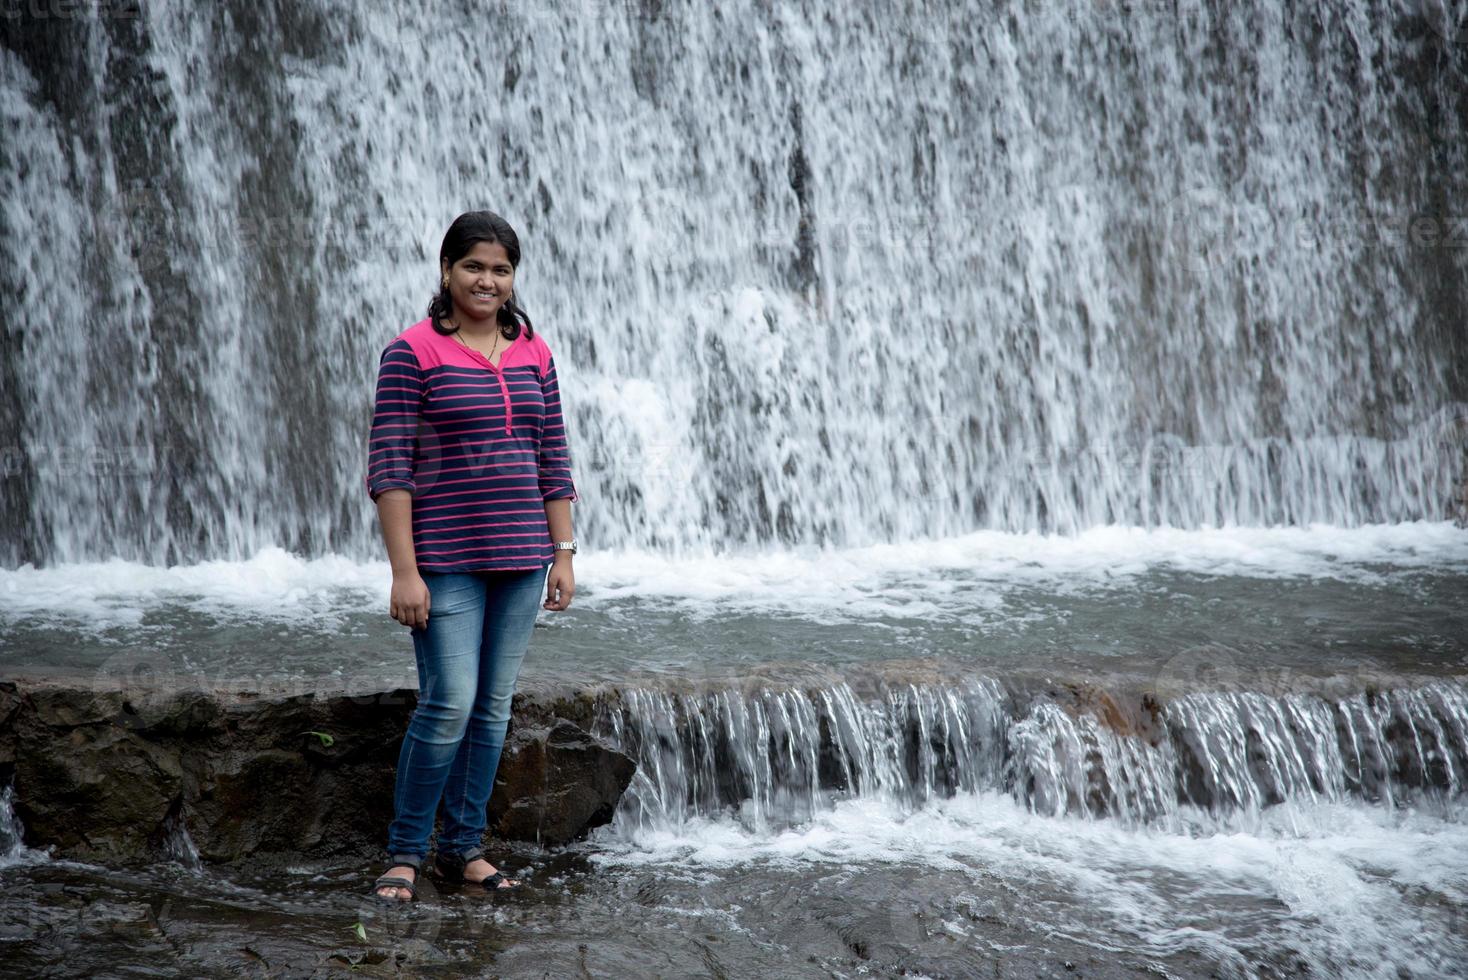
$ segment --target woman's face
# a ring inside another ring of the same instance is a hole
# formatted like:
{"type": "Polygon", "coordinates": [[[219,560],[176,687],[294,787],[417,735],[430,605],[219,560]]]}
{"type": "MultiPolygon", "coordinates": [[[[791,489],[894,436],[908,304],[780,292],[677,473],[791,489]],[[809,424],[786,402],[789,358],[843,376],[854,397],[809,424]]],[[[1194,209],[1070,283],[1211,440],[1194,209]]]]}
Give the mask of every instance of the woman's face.
{"type": "Polygon", "coordinates": [[[451,266],[447,266],[442,270],[449,277],[449,288],[456,316],[474,320],[492,320],[511,293],[515,273],[503,244],[480,241],[474,244],[470,251],[451,266]]]}

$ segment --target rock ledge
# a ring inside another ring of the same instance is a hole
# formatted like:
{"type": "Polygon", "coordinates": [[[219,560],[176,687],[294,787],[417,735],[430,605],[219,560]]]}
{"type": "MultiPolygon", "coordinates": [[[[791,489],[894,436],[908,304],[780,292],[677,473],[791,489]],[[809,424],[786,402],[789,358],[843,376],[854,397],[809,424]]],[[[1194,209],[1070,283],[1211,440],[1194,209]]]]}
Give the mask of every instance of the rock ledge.
{"type": "MultiPolygon", "coordinates": [[[[25,827],[25,843],[67,858],[112,863],[152,860],[170,846],[171,830],[181,819],[203,861],[235,861],[257,853],[380,856],[392,814],[394,776],[401,741],[416,701],[416,690],[399,689],[359,694],[312,692],[288,694],[151,687],[99,689],[80,679],[0,680],[0,781],[13,781],[15,811],[25,827]]],[[[554,845],[569,843],[609,820],[636,767],[634,761],[588,731],[594,705],[589,693],[517,692],[511,725],[488,811],[489,836],[554,845]]]]}

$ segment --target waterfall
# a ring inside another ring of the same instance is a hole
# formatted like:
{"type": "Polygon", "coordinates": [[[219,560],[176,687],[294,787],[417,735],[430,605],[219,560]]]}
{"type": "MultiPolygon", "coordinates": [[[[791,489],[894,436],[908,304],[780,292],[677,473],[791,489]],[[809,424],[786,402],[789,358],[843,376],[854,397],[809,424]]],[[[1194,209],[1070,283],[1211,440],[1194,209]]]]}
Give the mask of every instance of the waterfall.
{"type": "Polygon", "coordinates": [[[0,562],[50,564],[116,556],[156,564],[245,558],[268,546],[365,558],[381,551],[361,477],[377,353],[426,309],[441,233],[459,211],[487,206],[516,225],[525,249],[516,289],[557,355],[579,490],[578,532],[601,547],[728,551],[808,544],[852,546],[989,529],[1071,533],[1094,525],[1353,524],[1447,518],[1460,503],[1468,428],[1468,52],[1449,5],[1415,0],[1180,0],[1143,4],[983,0],[938,4],[757,0],[375,5],[347,0],[144,0],[0,17],[0,294],[7,319],[0,350],[0,562]]]}
{"type": "Polygon", "coordinates": [[[8,781],[0,790],[0,867],[11,865],[25,858],[30,853],[24,842],[25,833],[23,823],[15,813],[14,804],[14,784],[8,781]]]}
{"type": "Polygon", "coordinates": [[[188,830],[187,821],[181,806],[175,806],[165,817],[161,830],[160,849],[171,860],[194,872],[203,870],[203,863],[198,850],[188,830]]]}
{"type": "Polygon", "coordinates": [[[1139,712],[1122,711],[1123,697],[1108,694],[1081,710],[1054,697],[1010,688],[988,677],[955,682],[895,685],[862,697],[845,683],[810,689],[723,690],[679,693],[652,689],[630,689],[603,701],[597,727],[639,763],[616,816],[613,830],[676,828],[692,818],[730,814],[757,834],[803,823],[841,799],[869,798],[906,810],[959,793],[999,791],[1046,817],[1073,814],[1177,832],[1255,819],[1268,807],[1288,801],[1306,803],[1355,801],[1389,807],[1408,806],[1424,799],[1457,802],[1468,788],[1468,689],[1453,681],[1327,697],[1317,693],[1195,692],[1161,705],[1144,697],[1139,712]]]}

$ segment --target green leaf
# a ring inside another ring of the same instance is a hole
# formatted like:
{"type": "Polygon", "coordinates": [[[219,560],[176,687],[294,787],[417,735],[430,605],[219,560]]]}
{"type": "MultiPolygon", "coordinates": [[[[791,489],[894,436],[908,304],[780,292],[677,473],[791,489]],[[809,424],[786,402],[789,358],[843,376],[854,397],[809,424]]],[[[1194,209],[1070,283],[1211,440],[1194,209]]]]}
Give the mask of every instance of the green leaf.
{"type": "Polygon", "coordinates": [[[334,737],[328,733],[319,731],[306,731],[301,734],[314,735],[318,737],[323,747],[331,747],[334,743],[334,737]]]}
{"type": "Polygon", "coordinates": [[[362,922],[358,921],[350,928],[353,929],[360,941],[365,942],[367,941],[367,936],[365,928],[362,922]]]}

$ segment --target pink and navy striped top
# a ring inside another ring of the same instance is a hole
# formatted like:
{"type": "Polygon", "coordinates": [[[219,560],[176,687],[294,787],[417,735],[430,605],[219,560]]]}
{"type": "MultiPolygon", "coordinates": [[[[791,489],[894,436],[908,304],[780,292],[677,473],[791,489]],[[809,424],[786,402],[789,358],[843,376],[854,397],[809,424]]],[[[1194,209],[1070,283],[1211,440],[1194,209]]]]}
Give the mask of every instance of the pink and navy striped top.
{"type": "Polygon", "coordinates": [[[530,340],[522,334],[500,353],[498,366],[435,329],[427,318],[406,329],[381,354],[365,486],[373,499],[386,490],[400,487],[413,493],[412,532],[418,567],[430,571],[529,570],[543,567],[554,558],[543,501],[564,498],[577,501],[553,358],[539,332],[530,340]]]}

